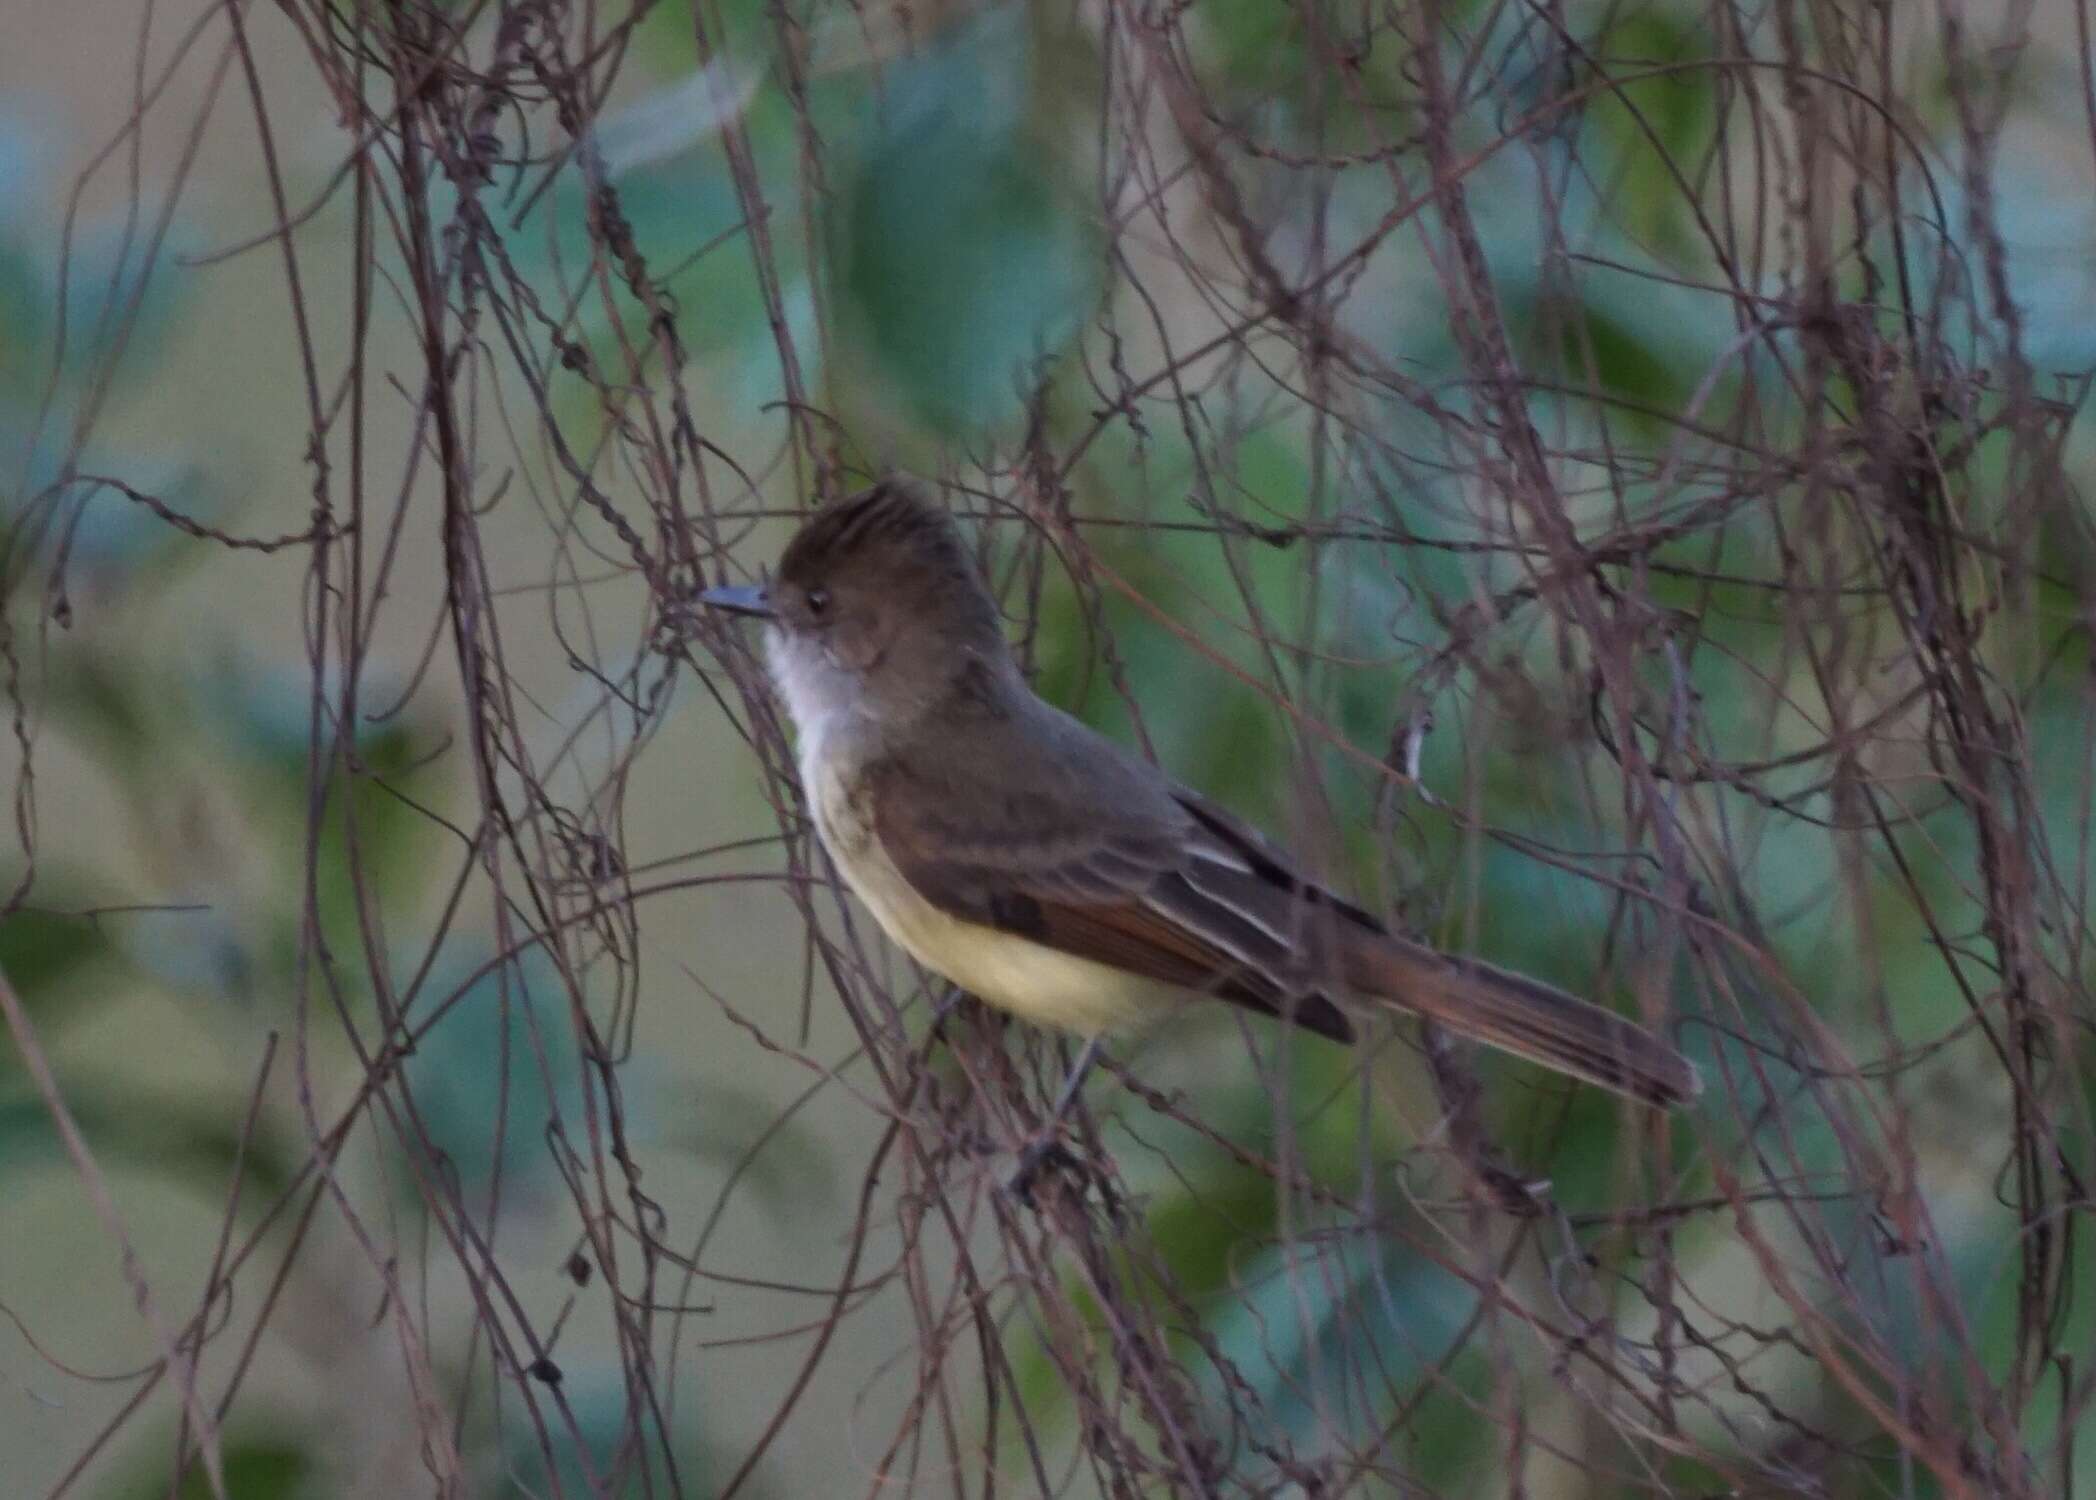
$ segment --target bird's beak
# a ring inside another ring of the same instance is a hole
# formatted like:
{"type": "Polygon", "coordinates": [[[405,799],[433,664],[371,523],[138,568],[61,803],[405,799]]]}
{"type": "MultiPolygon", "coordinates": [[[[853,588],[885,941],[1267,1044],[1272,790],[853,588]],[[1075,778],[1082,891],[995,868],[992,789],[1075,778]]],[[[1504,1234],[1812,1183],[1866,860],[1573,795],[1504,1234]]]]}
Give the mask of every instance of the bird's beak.
{"type": "Polygon", "coordinates": [[[709,588],[698,595],[699,601],[705,605],[731,613],[769,620],[775,617],[766,588],[760,584],[709,588]]]}

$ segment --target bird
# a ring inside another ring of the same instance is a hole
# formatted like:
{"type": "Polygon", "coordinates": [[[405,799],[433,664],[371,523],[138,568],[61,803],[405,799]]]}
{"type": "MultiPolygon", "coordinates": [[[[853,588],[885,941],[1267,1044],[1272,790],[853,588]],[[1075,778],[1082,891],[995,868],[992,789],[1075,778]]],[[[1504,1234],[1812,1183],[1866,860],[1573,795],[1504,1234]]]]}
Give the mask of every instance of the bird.
{"type": "Polygon", "coordinates": [[[928,481],[894,473],[815,512],[790,539],[769,582],[711,587],[698,596],[709,607],[763,621],[766,671],[794,726],[799,780],[815,830],[843,880],[891,939],[921,964],[992,1006],[1086,1040],[1050,1121],[1060,1120],[1104,1038],[1158,1027],[1196,1002],[1240,1007],[1349,1044],[1377,1010],[1408,1012],[1454,1033],[1653,1106],[1681,1107],[1700,1093],[1698,1069],[1676,1049],[1627,1017],[1505,967],[1437,949],[1400,932],[1308,876],[1276,841],[1034,693],[1006,636],[999,610],[955,522],[928,481]]]}

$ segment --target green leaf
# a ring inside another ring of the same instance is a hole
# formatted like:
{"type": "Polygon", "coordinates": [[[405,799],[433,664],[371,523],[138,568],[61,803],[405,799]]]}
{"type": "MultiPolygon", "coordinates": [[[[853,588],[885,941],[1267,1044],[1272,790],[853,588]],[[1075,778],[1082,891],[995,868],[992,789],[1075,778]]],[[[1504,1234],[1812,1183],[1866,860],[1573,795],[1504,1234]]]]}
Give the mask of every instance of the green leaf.
{"type": "MultiPolygon", "coordinates": [[[[436,753],[444,738],[432,719],[403,713],[378,723],[366,719],[357,725],[354,770],[337,766],[326,785],[315,865],[318,903],[325,940],[339,951],[355,951],[363,941],[358,909],[358,882],[389,911],[410,909],[435,868],[429,853],[441,830],[427,815],[395,792],[414,797],[449,768],[436,753]],[[353,869],[345,823],[355,819],[358,865],[353,869]]],[[[303,862],[299,859],[308,817],[310,685],[304,679],[227,664],[204,683],[200,695],[212,708],[210,724],[226,745],[246,761],[251,771],[238,785],[267,845],[286,861],[278,888],[280,923],[295,928],[302,901],[303,862]]],[[[386,701],[389,686],[366,684],[365,707],[386,701]]]]}
{"type": "MultiPolygon", "coordinates": [[[[301,1495],[318,1466],[304,1448],[278,1439],[253,1439],[221,1445],[225,1493],[233,1500],[292,1500],[301,1495]]],[[[168,1500],[170,1478],[164,1459],[136,1465],[131,1472],[103,1492],[107,1500],[168,1500]]],[[[175,1494],[178,1500],[212,1500],[213,1489],[200,1459],[191,1465],[175,1494]]],[[[159,1449],[171,1446],[165,1437],[153,1445],[159,1449]]]]}
{"type": "Polygon", "coordinates": [[[0,238],[0,390],[20,398],[29,397],[47,367],[51,313],[38,264],[19,244],[0,238]]]}
{"type": "Polygon", "coordinates": [[[1313,76],[1305,66],[1303,19],[1295,7],[1274,4],[1269,0],[1218,0],[1202,7],[1200,36],[1205,60],[1211,60],[1217,80],[1247,94],[1264,95],[1292,84],[1299,89],[1313,76]]]}
{"type": "Polygon", "coordinates": [[[1097,257],[1086,217],[1061,182],[1057,159],[1032,133],[1020,109],[1030,93],[1028,38],[1017,12],[1007,7],[952,31],[931,49],[889,70],[864,152],[843,177],[829,245],[834,284],[843,294],[844,326],[870,369],[919,417],[944,432],[963,432],[1013,411],[1039,366],[1074,334],[1093,294],[1097,257]]]}
{"type": "MultiPolygon", "coordinates": [[[[707,1465],[701,1445],[680,1445],[675,1486],[663,1453],[663,1433],[647,1402],[636,1410],[633,1390],[619,1367],[596,1364],[574,1366],[563,1364],[557,1351],[541,1376],[556,1380],[573,1421],[550,1422],[540,1431],[524,1420],[510,1425],[504,1468],[515,1481],[487,1491],[488,1496],[535,1495],[603,1496],[608,1500],[635,1500],[678,1493],[698,1496],[708,1492],[703,1480],[707,1465]]],[[[677,1424],[686,1433],[692,1424],[677,1424]]]]}
{"type": "MultiPolygon", "coordinates": [[[[480,975],[454,1000],[453,991],[470,968],[453,969],[455,980],[429,983],[410,1020],[442,1001],[449,1005],[404,1064],[422,1130],[417,1149],[435,1153],[464,1188],[469,1205],[483,1202],[499,1179],[504,1194],[551,1192],[560,1180],[547,1133],[556,1121],[575,1142],[583,1137],[581,1062],[572,1019],[558,978],[541,958],[530,957],[480,975]]],[[[646,1113],[642,1080],[627,1076],[624,1103],[629,1130],[637,1136],[646,1113]]]]}
{"type": "Polygon", "coordinates": [[[1261,1173],[1215,1156],[1195,1180],[1195,1190],[1178,1192],[1159,1200],[1147,1216],[1150,1237],[1172,1270],[1175,1282],[1190,1297],[1199,1298],[1224,1291],[1242,1246],[1271,1237],[1276,1214],[1275,1189],[1270,1179],[1261,1173]]]}
{"type": "Polygon", "coordinates": [[[1596,179],[1611,182],[1608,215],[1630,239],[1668,254],[1695,257],[1707,251],[1694,225],[1689,199],[1666,163],[1685,173],[1706,149],[1716,118],[1718,68],[1691,68],[1636,77],[1655,68],[1711,57],[1721,50],[1691,18],[1646,7],[1617,21],[1599,49],[1605,74],[1614,79],[1635,78],[1597,93],[1584,112],[1586,138],[1580,144],[1596,179]]]}
{"type": "MultiPolygon", "coordinates": [[[[0,970],[40,1021],[47,1015],[61,1020],[73,1014],[72,1007],[60,1009],[52,1003],[61,989],[91,975],[98,966],[110,962],[117,953],[104,929],[93,919],[40,909],[23,909],[0,918],[0,970]]],[[[112,992],[105,987],[100,993],[105,997],[112,992]]]]}
{"type": "MultiPolygon", "coordinates": [[[[1302,1240],[1272,1247],[1244,1268],[1241,1295],[1210,1325],[1219,1348],[1260,1394],[1271,1417],[1292,1434],[1306,1435],[1334,1414],[1311,1403],[1312,1394],[1341,1392],[1365,1368],[1400,1401],[1413,1395],[1412,1382],[1435,1381],[1434,1395],[1449,1396],[1436,1370],[1472,1312],[1477,1295],[1466,1283],[1396,1243],[1362,1232],[1339,1242],[1302,1240]]],[[[1445,1478],[1461,1456],[1483,1434],[1484,1424],[1449,1410],[1436,1419],[1416,1414],[1406,1432],[1431,1437],[1436,1452],[1414,1455],[1422,1478],[1445,1478]]],[[[1222,1392],[1214,1391],[1211,1405],[1223,1409],[1222,1392]]],[[[1481,1363],[1466,1355],[1456,1362],[1464,1367],[1481,1363]]]]}
{"type": "Polygon", "coordinates": [[[131,767],[151,747],[150,725],[143,705],[151,701],[144,672],[123,661],[104,654],[83,651],[70,654],[65,670],[52,676],[44,703],[53,720],[84,746],[100,751],[117,770],[131,767]]]}
{"type": "Polygon", "coordinates": [[[836,1189],[836,1163],[831,1152],[797,1121],[772,1130],[779,1108],[777,1101],[756,1092],[709,1079],[694,1109],[677,1111],[661,1133],[661,1146],[707,1160],[726,1171],[741,1164],[754,1140],[770,1130],[763,1152],[752,1161],[740,1180],[771,1210],[778,1212],[802,1211],[836,1189]]]}
{"type": "MultiPolygon", "coordinates": [[[[65,1091],[67,1105],[84,1138],[105,1166],[130,1168],[195,1189],[217,1201],[230,1189],[235,1161],[241,1163],[241,1208],[251,1214],[272,1205],[292,1181],[290,1154],[268,1129],[260,1128],[242,1145],[245,1109],[219,1094],[200,1100],[68,1080],[65,1091]]],[[[0,1166],[13,1167],[39,1161],[47,1165],[64,1158],[63,1146],[41,1098],[22,1096],[0,1102],[0,1166]]]]}

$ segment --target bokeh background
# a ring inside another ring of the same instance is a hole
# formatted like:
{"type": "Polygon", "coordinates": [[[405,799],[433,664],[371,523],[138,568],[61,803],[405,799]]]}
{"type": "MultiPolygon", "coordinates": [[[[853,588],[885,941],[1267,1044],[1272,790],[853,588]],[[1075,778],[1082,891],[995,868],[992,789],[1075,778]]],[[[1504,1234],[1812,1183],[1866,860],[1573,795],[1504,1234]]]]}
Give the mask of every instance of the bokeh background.
{"type": "Polygon", "coordinates": [[[2080,6],[1635,4],[298,4],[5,0],[0,58],[0,401],[10,808],[0,966],[15,998],[0,1079],[0,1491],[101,1497],[992,1493],[1599,1495],[2088,1493],[2087,1068],[2092,599],[2081,376],[2096,359],[2096,106],[2080,6]],[[1706,1101],[1672,1122],[1490,1057],[1423,1057],[1409,1032],[1360,1057],[1218,1016],[1120,1045],[1072,1145],[1084,1169],[1032,1206],[995,1187],[1056,1079],[1060,1045],[954,1007],[841,902],[795,810],[786,744],[741,635],[691,614],[691,586],[757,575],[805,508],[895,464],[949,480],[1042,691],[1268,828],[1392,920],[1642,1013],[1705,1067],[1706,1101]]]}

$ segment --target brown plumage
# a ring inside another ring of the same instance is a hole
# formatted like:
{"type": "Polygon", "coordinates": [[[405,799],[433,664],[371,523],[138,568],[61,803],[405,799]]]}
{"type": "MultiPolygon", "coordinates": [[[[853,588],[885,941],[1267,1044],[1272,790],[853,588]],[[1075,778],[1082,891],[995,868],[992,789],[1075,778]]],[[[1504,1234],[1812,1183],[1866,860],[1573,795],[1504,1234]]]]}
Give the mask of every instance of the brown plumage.
{"type": "Polygon", "coordinates": [[[892,937],[925,963],[992,1002],[1034,1019],[1088,1033],[1154,1021],[1188,999],[1211,997],[1285,1019],[1341,1042],[1356,1034],[1349,1006],[1387,1004],[1428,1018],[1451,1031],[1650,1103],[1676,1106],[1699,1092],[1696,1070],[1672,1048],[1629,1020],[1528,977],[1393,935],[1366,912],[1303,877],[1282,850],[1236,819],[1034,695],[1017,670],[993,604],[948,517],[918,484],[891,480],[820,513],[788,545],[778,579],[761,602],[724,590],[715,601],[771,618],[770,665],[799,729],[802,778],[820,833],[840,869],[892,937]]]}

